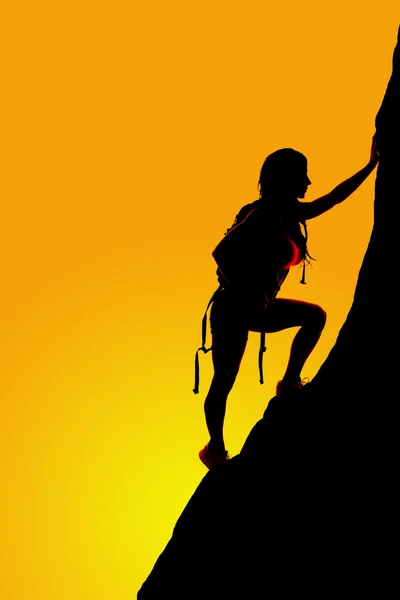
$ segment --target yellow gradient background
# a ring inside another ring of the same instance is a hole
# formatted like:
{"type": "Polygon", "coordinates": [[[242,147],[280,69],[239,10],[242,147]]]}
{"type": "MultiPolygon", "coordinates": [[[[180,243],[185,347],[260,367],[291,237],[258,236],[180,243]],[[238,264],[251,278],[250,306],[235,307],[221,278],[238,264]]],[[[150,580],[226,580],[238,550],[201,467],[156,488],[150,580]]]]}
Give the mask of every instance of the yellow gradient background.
{"type": "MultiPolygon", "coordinates": [[[[256,199],[258,172],[267,153],[289,145],[307,154],[311,181],[307,200],[327,192],[368,162],[375,118],[390,76],[400,14],[393,0],[367,4],[363,1],[211,2],[170,2],[2,0],[0,5],[1,123],[0,147],[1,229],[1,378],[1,600],[132,600],[170,537],[174,524],[206,471],[196,455],[207,440],[202,404],[212,375],[210,354],[201,355],[200,394],[192,394],[194,354],[201,341],[201,317],[217,282],[211,252],[242,205],[256,199]]],[[[327,327],[303,374],[312,378],[329,352],[350,307],[358,273],[372,227],[375,172],[351,198],[309,225],[310,251],[317,260],[307,271],[307,286],[299,285],[301,272],[295,268],[285,284],[284,295],[320,303],[328,312],[327,327]]],[[[284,369],[294,331],[270,335],[264,362],[265,385],[259,386],[257,365],[258,335],[252,333],[235,388],[230,395],[225,429],[227,448],[234,456],[265,408],[284,369]]]]}

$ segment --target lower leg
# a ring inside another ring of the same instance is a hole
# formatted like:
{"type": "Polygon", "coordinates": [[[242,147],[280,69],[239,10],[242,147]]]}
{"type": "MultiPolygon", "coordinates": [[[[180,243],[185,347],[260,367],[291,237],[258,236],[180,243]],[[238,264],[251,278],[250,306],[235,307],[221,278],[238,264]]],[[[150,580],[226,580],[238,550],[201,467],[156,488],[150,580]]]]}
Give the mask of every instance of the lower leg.
{"type": "Polygon", "coordinates": [[[214,370],[214,375],[207,395],[204,404],[204,409],[207,428],[210,436],[209,448],[212,453],[218,454],[222,454],[226,451],[225,447],[223,431],[227,398],[235,382],[247,341],[227,340],[222,340],[216,339],[213,335],[212,350],[212,355],[214,370]]]}
{"type": "Polygon", "coordinates": [[[225,447],[223,431],[223,427],[225,416],[227,399],[230,389],[223,389],[219,384],[218,380],[214,374],[214,376],[210,388],[204,403],[204,409],[207,428],[210,436],[209,447],[210,451],[215,454],[223,454],[225,451],[225,447]]]}
{"type": "Polygon", "coordinates": [[[294,337],[291,348],[288,364],[282,380],[286,382],[294,383],[301,380],[301,372],[306,361],[315,347],[321,335],[325,325],[326,319],[326,314],[322,309],[313,322],[302,326],[294,337]]]}

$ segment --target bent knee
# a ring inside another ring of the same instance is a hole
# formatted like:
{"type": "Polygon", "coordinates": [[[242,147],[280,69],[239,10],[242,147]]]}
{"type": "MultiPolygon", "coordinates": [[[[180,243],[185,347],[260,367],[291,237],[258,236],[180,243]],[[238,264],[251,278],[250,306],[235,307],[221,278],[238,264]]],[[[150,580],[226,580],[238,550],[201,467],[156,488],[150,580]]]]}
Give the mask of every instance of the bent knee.
{"type": "Polygon", "coordinates": [[[321,306],[317,305],[313,305],[312,316],[312,322],[315,326],[321,328],[319,329],[323,329],[326,323],[327,318],[327,314],[326,312],[321,306]]]}

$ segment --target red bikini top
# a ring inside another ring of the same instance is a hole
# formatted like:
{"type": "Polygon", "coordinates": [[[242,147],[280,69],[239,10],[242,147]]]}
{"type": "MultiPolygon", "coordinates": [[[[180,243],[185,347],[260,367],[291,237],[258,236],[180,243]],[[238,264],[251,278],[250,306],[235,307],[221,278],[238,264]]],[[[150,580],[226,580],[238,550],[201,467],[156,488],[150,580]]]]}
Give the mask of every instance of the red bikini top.
{"type": "Polygon", "coordinates": [[[280,266],[284,269],[288,269],[293,266],[297,265],[301,263],[303,259],[302,253],[300,249],[290,237],[285,233],[284,236],[287,244],[284,250],[284,254],[285,258],[284,263],[280,266]]]}

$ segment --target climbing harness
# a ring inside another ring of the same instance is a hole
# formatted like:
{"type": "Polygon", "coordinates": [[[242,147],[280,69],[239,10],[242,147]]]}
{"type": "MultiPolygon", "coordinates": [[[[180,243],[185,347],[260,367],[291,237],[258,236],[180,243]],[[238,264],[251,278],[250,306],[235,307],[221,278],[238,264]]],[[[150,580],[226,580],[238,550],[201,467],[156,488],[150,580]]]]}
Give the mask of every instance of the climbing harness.
{"type": "MultiPolygon", "coordinates": [[[[221,284],[211,297],[208,303],[203,317],[201,326],[202,332],[202,345],[197,350],[195,354],[195,378],[193,392],[198,395],[199,391],[200,373],[199,354],[200,350],[205,354],[212,350],[212,345],[208,349],[206,346],[206,338],[208,314],[210,307],[219,292],[224,288],[221,284]]],[[[267,348],[265,342],[266,336],[265,332],[260,332],[260,343],[258,357],[258,362],[260,378],[259,380],[260,384],[264,384],[263,369],[263,355],[267,348]]]]}
{"type": "Polygon", "coordinates": [[[206,341],[207,323],[208,311],[218,292],[222,289],[222,285],[220,285],[211,297],[207,305],[206,310],[202,319],[202,326],[201,324],[202,332],[202,344],[197,350],[195,356],[195,380],[193,392],[197,395],[199,392],[199,353],[201,350],[205,354],[209,352],[213,347],[206,348],[206,341]]]}

